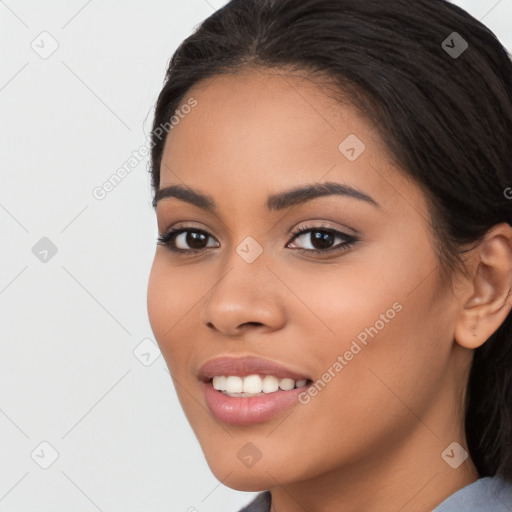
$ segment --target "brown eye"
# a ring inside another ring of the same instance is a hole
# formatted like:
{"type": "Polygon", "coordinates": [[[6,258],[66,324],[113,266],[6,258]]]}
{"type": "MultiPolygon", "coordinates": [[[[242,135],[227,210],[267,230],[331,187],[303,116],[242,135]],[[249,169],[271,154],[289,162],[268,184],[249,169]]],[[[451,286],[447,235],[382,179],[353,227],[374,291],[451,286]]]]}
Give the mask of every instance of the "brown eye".
{"type": "Polygon", "coordinates": [[[207,244],[209,238],[213,238],[205,231],[197,229],[187,228],[179,228],[175,229],[172,229],[158,238],[158,244],[166,246],[172,251],[185,253],[190,252],[197,252],[209,247],[207,244]]]}
{"type": "Polygon", "coordinates": [[[204,248],[206,243],[208,239],[208,235],[203,232],[186,231],[180,234],[174,238],[176,246],[181,249],[188,249],[185,247],[179,247],[180,238],[182,238],[181,242],[188,245],[191,249],[200,249],[204,248]]]}
{"type": "Polygon", "coordinates": [[[355,237],[331,228],[314,227],[306,228],[308,227],[299,229],[293,233],[294,235],[292,241],[301,239],[302,238],[306,247],[298,247],[296,248],[302,251],[312,253],[327,253],[331,251],[342,250],[346,250],[356,242],[358,241],[355,237]],[[340,243],[335,244],[336,240],[341,240],[340,243]]]}
{"type": "Polygon", "coordinates": [[[336,237],[334,234],[328,232],[314,231],[309,231],[309,240],[307,237],[306,240],[312,245],[314,249],[323,250],[329,249],[335,241],[336,237]]]}

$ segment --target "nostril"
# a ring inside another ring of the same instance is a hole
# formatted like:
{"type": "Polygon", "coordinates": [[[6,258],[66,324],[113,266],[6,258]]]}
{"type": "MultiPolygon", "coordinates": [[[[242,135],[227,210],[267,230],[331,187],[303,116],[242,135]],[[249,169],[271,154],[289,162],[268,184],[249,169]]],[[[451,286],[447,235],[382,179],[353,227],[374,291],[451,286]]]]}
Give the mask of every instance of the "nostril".
{"type": "Polygon", "coordinates": [[[247,322],[241,325],[243,326],[250,325],[259,326],[263,325],[262,323],[258,322],[247,322]]]}

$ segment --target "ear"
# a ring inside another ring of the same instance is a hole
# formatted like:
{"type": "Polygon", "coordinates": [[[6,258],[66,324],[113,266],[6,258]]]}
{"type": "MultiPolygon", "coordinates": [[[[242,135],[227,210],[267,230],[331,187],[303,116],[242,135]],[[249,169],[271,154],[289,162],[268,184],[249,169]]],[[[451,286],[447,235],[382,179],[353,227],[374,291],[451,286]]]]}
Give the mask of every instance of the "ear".
{"type": "Polygon", "coordinates": [[[460,311],[455,328],[454,336],[457,343],[462,346],[471,349],[478,348],[496,331],[506,318],[512,307],[511,287],[512,283],[512,227],[505,222],[492,227],[477,246],[469,251],[469,258],[466,263],[469,271],[468,277],[463,277],[460,311]]]}

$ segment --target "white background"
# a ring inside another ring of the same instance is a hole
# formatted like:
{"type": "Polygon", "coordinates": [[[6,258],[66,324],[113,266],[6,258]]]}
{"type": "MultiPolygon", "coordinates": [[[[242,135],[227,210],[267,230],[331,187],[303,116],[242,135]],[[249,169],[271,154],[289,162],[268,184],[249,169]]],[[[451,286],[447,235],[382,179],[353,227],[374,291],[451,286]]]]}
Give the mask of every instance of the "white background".
{"type": "MultiPolygon", "coordinates": [[[[146,301],[147,282],[157,237],[146,157],[102,201],[94,198],[91,191],[105,182],[145,142],[151,126],[153,108],[171,54],[192,28],[226,2],[209,0],[134,2],[83,0],[45,2],[0,0],[0,144],[0,346],[0,512],[79,511],[185,511],[195,509],[200,512],[236,511],[256,494],[227,489],[211,475],[199,446],[181,410],[162,356],[146,367],[132,351],[146,338],[158,355],[147,316],[146,301]],[[45,30],[58,42],[58,50],[45,60],[30,47],[45,30]],[[32,252],[33,246],[45,236],[57,247],[57,253],[44,264],[32,252]],[[51,449],[40,442],[47,441],[59,455],[47,470],[37,465],[51,462],[51,449]]],[[[455,2],[491,28],[505,46],[512,51],[512,0],[467,0],[455,2]]]]}

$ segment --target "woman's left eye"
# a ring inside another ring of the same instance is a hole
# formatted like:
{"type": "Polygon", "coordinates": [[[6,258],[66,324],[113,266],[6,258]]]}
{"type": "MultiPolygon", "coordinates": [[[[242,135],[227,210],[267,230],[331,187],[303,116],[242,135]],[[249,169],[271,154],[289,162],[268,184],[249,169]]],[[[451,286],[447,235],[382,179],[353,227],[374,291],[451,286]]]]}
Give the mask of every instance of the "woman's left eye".
{"type": "MultiPolygon", "coordinates": [[[[348,249],[359,240],[353,236],[332,228],[316,227],[306,227],[298,229],[291,233],[293,236],[292,240],[287,244],[287,247],[296,240],[303,238],[313,247],[311,248],[297,247],[295,248],[306,253],[324,254],[333,251],[348,249]],[[342,242],[332,245],[338,238],[342,242]],[[309,239],[305,236],[309,233],[309,239]]],[[[171,229],[162,235],[158,237],[158,245],[162,245],[168,247],[172,252],[184,254],[195,254],[201,252],[207,248],[218,247],[218,245],[208,245],[209,239],[215,240],[208,232],[195,228],[180,227],[171,229]]]]}
{"type": "Polygon", "coordinates": [[[356,237],[332,228],[316,227],[306,227],[298,229],[292,233],[294,236],[292,240],[303,238],[314,248],[299,248],[299,250],[309,253],[313,253],[317,254],[340,250],[347,250],[359,240],[356,237]],[[336,239],[342,240],[340,243],[332,245],[336,239]],[[309,237],[304,235],[309,234],[309,237]]]}

